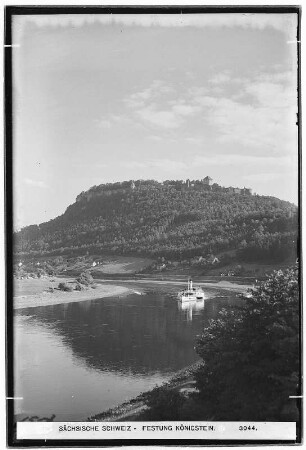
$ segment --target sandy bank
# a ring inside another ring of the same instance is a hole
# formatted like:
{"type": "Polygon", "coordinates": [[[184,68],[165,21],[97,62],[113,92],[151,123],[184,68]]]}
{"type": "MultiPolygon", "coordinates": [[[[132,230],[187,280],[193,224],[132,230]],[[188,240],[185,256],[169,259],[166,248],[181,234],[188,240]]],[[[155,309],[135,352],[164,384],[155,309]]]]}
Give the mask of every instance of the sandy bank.
{"type": "MultiPolygon", "coordinates": [[[[186,281],[167,280],[157,280],[146,278],[142,279],[134,280],[115,279],[117,280],[105,279],[96,279],[94,280],[100,283],[108,282],[116,283],[120,282],[120,284],[141,284],[149,286],[154,286],[163,285],[183,287],[187,287],[186,281]]],[[[209,288],[222,289],[239,293],[244,293],[253,286],[249,284],[238,284],[234,282],[224,281],[213,282],[209,282],[197,280],[195,284],[204,288],[206,287],[209,288]]]]}
{"type": "Polygon", "coordinates": [[[126,295],[133,292],[132,290],[126,287],[122,286],[107,285],[103,284],[104,285],[98,285],[96,289],[89,288],[88,290],[80,291],[65,292],[55,289],[53,293],[44,291],[35,294],[15,296],[14,299],[14,309],[28,308],[33,307],[54,305],[58,304],[69,303],[98,299],[105,297],[126,295]]]}

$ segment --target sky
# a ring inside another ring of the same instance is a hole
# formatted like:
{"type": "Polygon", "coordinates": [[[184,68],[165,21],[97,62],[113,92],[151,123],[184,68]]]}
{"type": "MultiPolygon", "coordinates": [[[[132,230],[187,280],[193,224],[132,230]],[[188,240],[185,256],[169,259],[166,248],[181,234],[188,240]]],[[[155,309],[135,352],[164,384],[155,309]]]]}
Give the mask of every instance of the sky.
{"type": "Polygon", "coordinates": [[[296,34],[297,18],[295,14],[221,14],[138,15],[96,15],[14,16],[13,21],[13,102],[14,229],[47,221],[63,213],[80,192],[103,183],[135,179],[201,179],[208,175],[221,186],[248,187],[260,195],[271,195],[297,204],[298,193],[297,96],[297,51],[296,34]]]}

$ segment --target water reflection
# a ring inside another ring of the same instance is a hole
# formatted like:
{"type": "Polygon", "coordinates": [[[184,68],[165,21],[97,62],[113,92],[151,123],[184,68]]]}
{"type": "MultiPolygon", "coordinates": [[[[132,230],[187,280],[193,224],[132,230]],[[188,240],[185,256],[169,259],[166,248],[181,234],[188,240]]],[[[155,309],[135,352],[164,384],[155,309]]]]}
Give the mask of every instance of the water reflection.
{"type": "Polygon", "coordinates": [[[195,361],[197,357],[194,351],[194,339],[203,327],[203,317],[198,315],[191,328],[186,318],[177,308],[176,301],[164,295],[149,294],[141,297],[135,295],[119,299],[108,299],[42,307],[21,311],[22,315],[32,314],[27,324],[36,323],[44,324],[48,328],[52,328],[56,334],[60,335],[64,344],[70,347],[76,357],[84,361],[86,365],[96,370],[138,374],[144,374],[160,372],[167,373],[177,370],[195,361]]]}
{"type": "Polygon", "coordinates": [[[177,303],[177,299],[161,293],[149,293],[143,296],[133,295],[122,298],[113,298],[25,309],[17,311],[15,321],[16,392],[24,398],[19,412],[34,415],[47,415],[56,414],[56,419],[77,420],[91,414],[104,410],[160,383],[173,373],[196,361],[198,357],[194,350],[195,339],[210,319],[216,318],[220,308],[238,302],[231,294],[227,297],[218,292],[208,292],[208,299],[201,301],[177,303]]]}
{"type": "Polygon", "coordinates": [[[204,299],[200,300],[198,300],[182,301],[178,300],[177,305],[178,303],[178,309],[181,311],[186,311],[186,318],[188,322],[192,322],[194,312],[196,314],[204,309],[204,299]]]}
{"type": "Polygon", "coordinates": [[[215,318],[221,307],[237,300],[229,298],[222,298],[215,295],[219,292],[208,293],[208,299],[191,302],[177,303],[177,300],[161,294],[152,293],[142,296],[133,295],[123,298],[113,298],[25,309],[21,310],[18,314],[28,317],[27,326],[42,325],[61,337],[63,344],[71,348],[73,354],[87,366],[95,370],[137,374],[144,374],[160,372],[167,373],[177,370],[197,360],[197,356],[194,351],[194,340],[211,318],[215,318]]]}

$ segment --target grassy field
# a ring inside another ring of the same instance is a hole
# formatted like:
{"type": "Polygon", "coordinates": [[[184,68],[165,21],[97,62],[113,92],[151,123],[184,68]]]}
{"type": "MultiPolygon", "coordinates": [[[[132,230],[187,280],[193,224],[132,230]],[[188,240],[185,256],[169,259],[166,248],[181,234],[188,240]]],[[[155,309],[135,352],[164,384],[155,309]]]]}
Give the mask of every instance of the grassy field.
{"type": "Polygon", "coordinates": [[[108,258],[104,260],[102,265],[96,266],[92,269],[94,273],[117,274],[129,273],[130,274],[138,272],[144,269],[152,264],[153,260],[147,258],[129,257],[120,256],[116,257],[108,258]]]}
{"type": "Polygon", "coordinates": [[[34,278],[25,279],[21,280],[17,279],[14,280],[14,297],[27,296],[38,294],[40,294],[49,289],[49,287],[53,287],[53,288],[57,287],[60,282],[69,282],[72,280],[69,278],[65,278],[48,277],[44,278],[34,278]]]}

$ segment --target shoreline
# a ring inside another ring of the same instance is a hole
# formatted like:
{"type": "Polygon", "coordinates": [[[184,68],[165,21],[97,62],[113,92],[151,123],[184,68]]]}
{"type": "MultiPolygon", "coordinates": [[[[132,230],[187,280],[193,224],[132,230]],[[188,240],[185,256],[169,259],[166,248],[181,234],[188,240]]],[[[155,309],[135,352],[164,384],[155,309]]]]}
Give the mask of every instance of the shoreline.
{"type": "MultiPolygon", "coordinates": [[[[182,281],[167,280],[141,279],[134,280],[116,279],[117,280],[107,279],[95,278],[95,288],[89,288],[82,291],[77,291],[65,292],[55,288],[53,292],[49,292],[47,289],[61,282],[72,283],[73,278],[68,277],[62,278],[56,277],[52,283],[50,279],[36,279],[19,281],[19,288],[22,293],[13,297],[13,309],[17,310],[25,308],[71,303],[83,301],[87,301],[109,297],[114,297],[127,295],[135,293],[139,294],[141,292],[135,290],[134,286],[137,285],[137,289],[143,289],[138,285],[143,285],[143,288],[148,287],[159,286],[178,287],[185,286],[186,283],[182,281]],[[29,292],[24,289],[20,289],[21,285],[30,287],[29,292]]],[[[244,285],[223,280],[218,282],[199,282],[204,288],[223,289],[234,292],[241,293],[246,293],[248,289],[253,287],[250,285],[244,285]]]]}
{"type": "MultiPolygon", "coordinates": [[[[186,287],[186,281],[170,280],[156,280],[147,278],[134,280],[126,279],[109,279],[95,278],[95,282],[101,284],[108,283],[133,284],[152,285],[161,286],[165,285],[171,286],[186,287]]],[[[205,288],[222,289],[229,291],[240,293],[246,293],[248,289],[252,289],[254,286],[250,284],[240,284],[230,281],[223,280],[218,282],[196,281],[195,284],[200,285],[205,288]]]]}
{"type": "MultiPolygon", "coordinates": [[[[151,389],[141,393],[137,396],[125,401],[118,405],[105,411],[86,418],[85,421],[102,422],[113,422],[127,420],[133,421],[140,414],[147,410],[146,401],[147,396],[153,390],[151,389]]],[[[178,371],[172,375],[170,379],[163,382],[157,387],[164,387],[170,390],[179,390],[185,388],[194,388],[194,382],[193,373],[203,362],[199,359],[198,361],[178,371]]]]}
{"type": "Polygon", "coordinates": [[[43,306],[49,306],[54,305],[87,301],[109,297],[117,297],[132,294],[134,291],[130,288],[122,286],[116,286],[109,284],[98,284],[96,288],[89,288],[83,291],[76,291],[66,292],[59,290],[54,290],[54,292],[48,292],[46,291],[38,292],[34,294],[13,296],[13,310],[43,306]]]}

